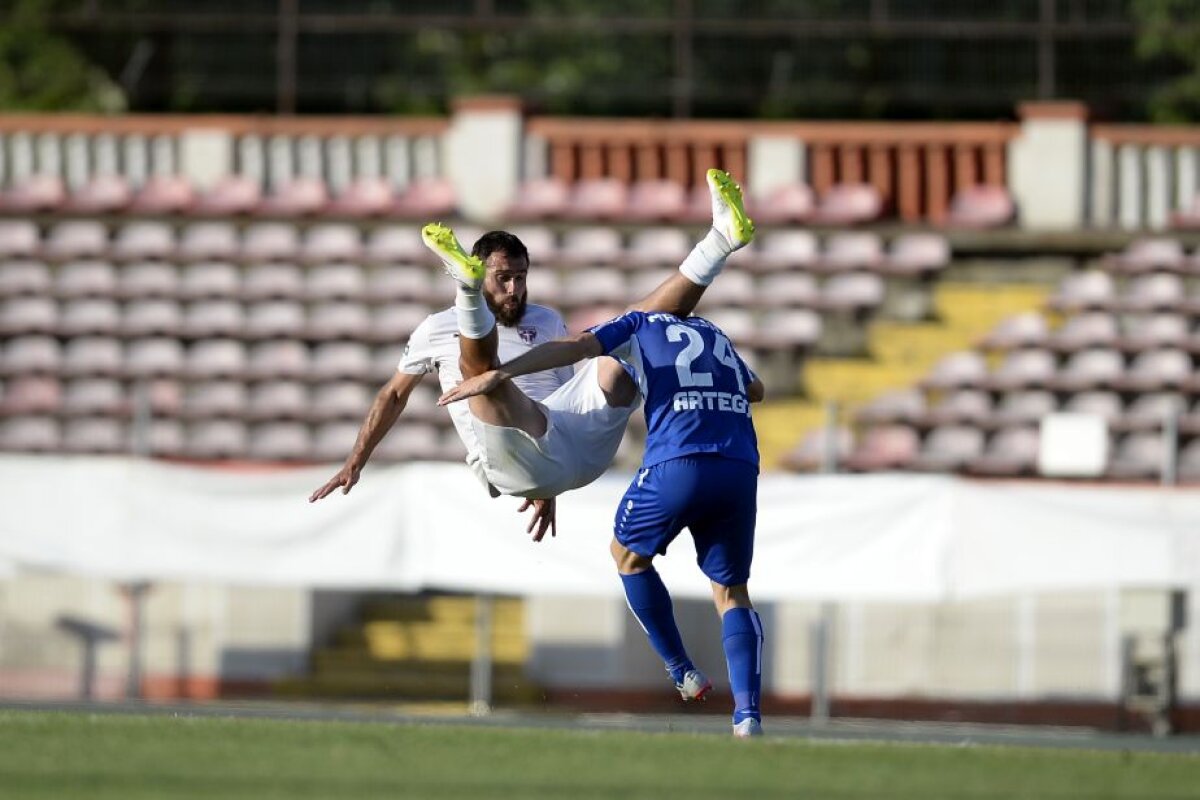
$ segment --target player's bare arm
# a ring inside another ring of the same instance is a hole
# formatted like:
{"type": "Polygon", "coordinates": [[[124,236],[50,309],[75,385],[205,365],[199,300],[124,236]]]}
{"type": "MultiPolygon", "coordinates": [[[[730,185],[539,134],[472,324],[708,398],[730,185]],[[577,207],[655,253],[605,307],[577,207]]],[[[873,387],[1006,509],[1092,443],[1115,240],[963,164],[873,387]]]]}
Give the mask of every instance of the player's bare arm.
{"type": "Polygon", "coordinates": [[[752,403],[757,403],[763,401],[765,394],[765,387],[763,382],[760,377],[755,376],[753,380],[747,387],[747,398],[752,403]]]}
{"type": "Polygon", "coordinates": [[[344,495],[358,482],[361,471],[375,448],[397,420],[404,409],[411,393],[424,376],[420,374],[410,374],[397,372],[378,392],[361,427],[353,449],[342,467],[333,477],[310,496],[309,503],[322,499],[341,486],[344,495]]]}
{"type": "Polygon", "coordinates": [[[444,393],[438,401],[439,406],[474,396],[488,393],[504,382],[518,376],[571,365],[581,360],[602,355],[604,350],[598,339],[591,333],[586,332],[547,343],[538,346],[498,368],[468,379],[444,393]]]}

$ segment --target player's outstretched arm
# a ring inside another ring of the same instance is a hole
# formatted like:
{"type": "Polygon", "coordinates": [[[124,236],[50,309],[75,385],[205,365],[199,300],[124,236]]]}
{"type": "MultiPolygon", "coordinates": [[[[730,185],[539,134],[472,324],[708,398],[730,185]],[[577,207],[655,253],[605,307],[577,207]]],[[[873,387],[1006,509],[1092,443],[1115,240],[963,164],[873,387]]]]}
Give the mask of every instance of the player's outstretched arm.
{"type": "Polygon", "coordinates": [[[327,482],[312,493],[308,502],[314,502],[324,498],[341,486],[344,495],[358,482],[360,473],[374,449],[394,424],[405,407],[412,391],[424,376],[420,374],[397,372],[378,392],[361,427],[355,444],[341,469],[327,482]]]}
{"type": "Polygon", "coordinates": [[[556,537],[556,498],[540,499],[526,498],[517,513],[521,513],[532,507],[533,511],[526,533],[531,533],[533,541],[541,542],[548,528],[552,537],[556,537]],[[536,533],[534,529],[537,525],[536,533]]]}
{"type": "Polygon", "coordinates": [[[602,344],[592,333],[586,332],[577,335],[545,343],[534,348],[498,368],[468,379],[443,394],[437,404],[442,406],[477,395],[488,393],[504,382],[514,377],[571,365],[586,358],[593,358],[603,354],[602,344]]]}

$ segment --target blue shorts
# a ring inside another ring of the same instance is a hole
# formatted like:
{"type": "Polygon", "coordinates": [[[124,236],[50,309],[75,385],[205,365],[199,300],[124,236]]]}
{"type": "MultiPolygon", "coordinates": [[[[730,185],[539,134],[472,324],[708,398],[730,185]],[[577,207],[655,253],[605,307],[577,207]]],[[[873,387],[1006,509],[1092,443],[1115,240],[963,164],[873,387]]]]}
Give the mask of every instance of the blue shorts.
{"type": "Polygon", "coordinates": [[[698,565],[707,577],[724,587],[748,583],[753,552],[757,502],[758,467],[748,462],[711,455],[692,455],[669,460],[640,471],[625,494],[616,514],[614,532],[616,540],[629,550],[648,558],[663,553],[683,528],[688,528],[694,540],[698,565]]]}

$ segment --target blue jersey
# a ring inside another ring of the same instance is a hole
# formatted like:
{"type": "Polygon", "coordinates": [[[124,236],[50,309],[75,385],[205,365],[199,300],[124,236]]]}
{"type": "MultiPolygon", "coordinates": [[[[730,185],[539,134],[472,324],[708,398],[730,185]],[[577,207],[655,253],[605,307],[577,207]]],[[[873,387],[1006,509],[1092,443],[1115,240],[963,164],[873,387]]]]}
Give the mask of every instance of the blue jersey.
{"type": "Polygon", "coordinates": [[[759,458],[747,389],[755,377],[718,327],[700,317],[679,318],[671,314],[634,311],[590,329],[602,345],[604,353],[620,359],[642,390],[648,433],[642,466],[649,467],[668,460],[694,454],[714,454],[758,465],[759,458]]]}

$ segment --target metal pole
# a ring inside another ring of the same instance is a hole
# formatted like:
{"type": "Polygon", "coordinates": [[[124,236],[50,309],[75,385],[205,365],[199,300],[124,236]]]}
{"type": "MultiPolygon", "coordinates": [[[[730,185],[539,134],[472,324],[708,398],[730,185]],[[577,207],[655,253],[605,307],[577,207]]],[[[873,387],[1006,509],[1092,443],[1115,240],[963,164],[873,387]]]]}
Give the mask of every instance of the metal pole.
{"type": "Polygon", "coordinates": [[[825,435],[823,445],[821,468],[821,472],[827,474],[837,473],[839,467],[838,438],[838,420],[839,410],[837,402],[832,400],[827,402],[825,409],[825,435]]]}
{"type": "Polygon", "coordinates": [[[491,647],[493,630],[493,597],[487,594],[481,594],[476,596],[476,613],[475,622],[476,642],[475,653],[470,672],[470,711],[473,715],[482,716],[489,714],[492,707],[492,651],[491,647]]]}
{"type": "Polygon", "coordinates": [[[1178,463],[1179,417],[1179,409],[1177,405],[1173,405],[1164,420],[1162,436],[1163,436],[1163,460],[1161,468],[1161,485],[1166,486],[1172,486],[1177,483],[1178,463]]]}
{"type": "Polygon", "coordinates": [[[828,722],[830,714],[829,681],[830,639],[829,633],[831,610],[830,604],[822,604],[817,617],[810,624],[811,670],[811,702],[810,721],[816,725],[822,725],[828,722]]]}
{"type": "Polygon", "coordinates": [[[142,695],[142,644],[144,637],[144,604],[145,596],[150,584],[146,582],[134,582],[123,586],[129,602],[129,650],[128,671],[126,683],[126,697],[130,699],[140,699],[142,695]]]}

